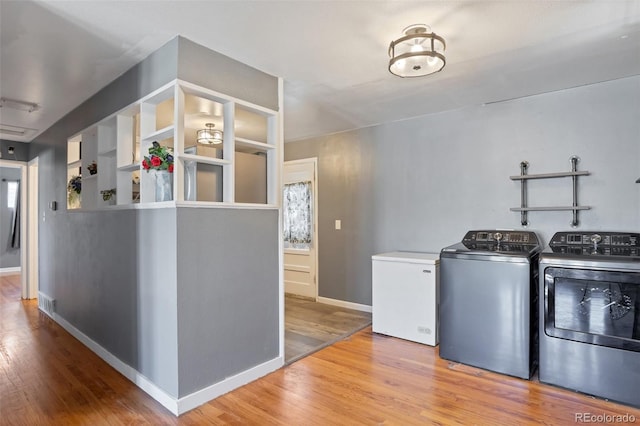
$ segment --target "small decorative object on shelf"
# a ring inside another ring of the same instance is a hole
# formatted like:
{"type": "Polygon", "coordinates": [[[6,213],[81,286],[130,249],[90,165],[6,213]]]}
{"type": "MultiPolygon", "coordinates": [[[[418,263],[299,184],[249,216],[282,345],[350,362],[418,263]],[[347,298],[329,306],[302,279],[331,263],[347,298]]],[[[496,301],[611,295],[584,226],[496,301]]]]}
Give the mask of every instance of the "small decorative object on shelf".
{"type": "Polygon", "coordinates": [[[112,189],[102,190],[100,192],[102,196],[103,200],[103,201],[107,202],[112,205],[115,204],[115,200],[116,200],[115,196],[116,192],[116,188],[110,188],[112,189]]]}
{"type": "Polygon", "coordinates": [[[162,146],[155,140],[149,150],[149,156],[145,156],[142,162],[143,169],[155,171],[156,186],[155,201],[168,201],[172,200],[173,186],[173,177],[174,159],[170,148],[162,146]]]}
{"type": "Polygon", "coordinates": [[[97,174],[97,165],[95,161],[92,162],[92,163],[87,166],[88,172],[89,170],[90,175],[94,175],[97,174]]]}
{"type": "Polygon", "coordinates": [[[68,198],[68,202],[69,208],[78,208],[80,205],[81,183],[81,176],[75,175],[69,181],[67,186],[68,198]]]}
{"type": "Polygon", "coordinates": [[[171,148],[162,146],[155,140],[149,150],[149,156],[145,156],[142,163],[143,168],[148,171],[151,170],[165,170],[172,174],[173,170],[173,162],[174,160],[171,148]]]}

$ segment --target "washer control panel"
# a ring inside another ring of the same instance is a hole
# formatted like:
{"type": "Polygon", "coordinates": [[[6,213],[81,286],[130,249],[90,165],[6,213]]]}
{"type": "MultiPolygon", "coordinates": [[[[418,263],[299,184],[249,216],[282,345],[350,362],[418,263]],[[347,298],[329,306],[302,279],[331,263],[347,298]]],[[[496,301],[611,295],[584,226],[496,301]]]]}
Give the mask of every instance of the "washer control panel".
{"type": "Polygon", "coordinates": [[[463,240],[463,243],[492,243],[496,244],[505,243],[517,244],[536,245],[538,244],[538,238],[534,232],[522,231],[498,230],[476,230],[476,231],[468,231],[463,240]]]}

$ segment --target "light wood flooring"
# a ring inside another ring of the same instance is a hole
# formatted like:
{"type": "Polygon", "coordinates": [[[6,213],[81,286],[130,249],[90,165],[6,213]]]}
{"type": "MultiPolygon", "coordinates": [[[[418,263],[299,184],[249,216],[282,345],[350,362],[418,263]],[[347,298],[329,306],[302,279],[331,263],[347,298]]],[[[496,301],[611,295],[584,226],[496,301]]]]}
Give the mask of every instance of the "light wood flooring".
{"type": "Polygon", "coordinates": [[[364,312],[315,302],[312,299],[286,294],[285,299],[285,363],[290,363],[346,337],[362,329],[371,324],[371,313],[364,312]]]}
{"type": "Polygon", "coordinates": [[[628,414],[640,425],[640,410],[531,381],[527,381],[448,362],[439,358],[436,348],[375,334],[368,328],[176,418],[150,397],[114,370],[60,327],[38,311],[36,301],[20,301],[19,278],[0,277],[0,425],[199,425],[214,424],[253,425],[426,425],[434,424],[523,425],[535,424],[562,425],[575,424],[576,413],[617,416],[628,414]]]}

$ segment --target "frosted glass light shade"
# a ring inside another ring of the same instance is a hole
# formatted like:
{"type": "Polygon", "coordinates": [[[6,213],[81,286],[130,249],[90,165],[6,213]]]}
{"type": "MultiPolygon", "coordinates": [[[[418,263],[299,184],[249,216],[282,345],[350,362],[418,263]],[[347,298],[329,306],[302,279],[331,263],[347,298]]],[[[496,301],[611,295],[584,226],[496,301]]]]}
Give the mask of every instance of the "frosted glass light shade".
{"type": "Polygon", "coordinates": [[[210,123],[206,123],[207,129],[202,129],[197,131],[197,142],[201,144],[210,145],[214,145],[219,144],[223,142],[223,132],[220,130],[214,129],[215,124],[210,123]]]}
{"type": "Polygon", "coordinates": [[[443,69],[446,63],[444,52],[446,48],[446,44],[443,38],[431,32],[428,26],[421,24],[417,24],[408,27],[403,30],[404,35],[390,43],[389,50],[390,61],[389,62],[389,71],[393,74],[402,77],[416,77],[428,75],[439,71],[443,69]]]}

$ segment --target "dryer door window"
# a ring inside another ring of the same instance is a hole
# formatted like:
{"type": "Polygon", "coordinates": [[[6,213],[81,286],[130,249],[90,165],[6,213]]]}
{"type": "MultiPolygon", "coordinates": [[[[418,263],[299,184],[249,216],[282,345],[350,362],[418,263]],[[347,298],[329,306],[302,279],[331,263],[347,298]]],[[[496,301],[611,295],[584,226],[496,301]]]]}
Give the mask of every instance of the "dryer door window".
{"type": "Polygon", "coordinates": [[[629,350],[640,351],[640,273],[630,272],[584,270],[563,268],[546,268],[545,273],[545,333],[549,336],[629,350]]]}

